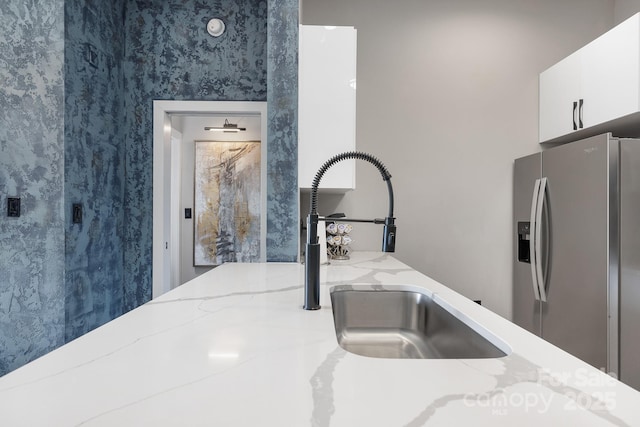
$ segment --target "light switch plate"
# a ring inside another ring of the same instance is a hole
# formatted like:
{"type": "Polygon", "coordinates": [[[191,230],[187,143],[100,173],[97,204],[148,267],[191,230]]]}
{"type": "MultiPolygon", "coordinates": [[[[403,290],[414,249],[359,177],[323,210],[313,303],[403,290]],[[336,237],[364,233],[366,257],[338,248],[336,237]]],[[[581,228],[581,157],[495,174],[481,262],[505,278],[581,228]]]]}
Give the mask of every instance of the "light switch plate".
{"type": "Polygon", "coordinates": [[[95,68],[99,67],[98,66],[98,59],[99,57],[97,48],[93,45],[89,43],[85,43],[85,59],[88,64],[95,68]]]}
{"type": "Polygon", "coordinates": [[[7,200],[7,216],[10,217],[20,217],[21,211],[21,201],[19,197],[8,197],[7,200]]]}
{"type": "Polygon", "coordinates": [[[82,223],[83,211],[82,206],[83,205],[79,203],[76,203],[72,204],[72,223],[77,224],[78,224],[82,223]]]}

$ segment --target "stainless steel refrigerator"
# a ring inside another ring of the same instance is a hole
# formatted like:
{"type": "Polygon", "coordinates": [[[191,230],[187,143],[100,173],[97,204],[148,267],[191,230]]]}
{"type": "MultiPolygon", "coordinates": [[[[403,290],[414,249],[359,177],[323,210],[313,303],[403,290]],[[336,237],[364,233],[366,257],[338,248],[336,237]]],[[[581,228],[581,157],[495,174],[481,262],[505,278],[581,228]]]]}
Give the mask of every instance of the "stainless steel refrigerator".
{"type": "Polygon", "coordinates": [[[556,147],[516,160],[514,171],[514,268],[513,317],[515,323],[594,366],[615,374],[624,382],[640,390],[640,365],[637,361],[640,354],[640,140],[616,138],[606,134],[556,147]]]}

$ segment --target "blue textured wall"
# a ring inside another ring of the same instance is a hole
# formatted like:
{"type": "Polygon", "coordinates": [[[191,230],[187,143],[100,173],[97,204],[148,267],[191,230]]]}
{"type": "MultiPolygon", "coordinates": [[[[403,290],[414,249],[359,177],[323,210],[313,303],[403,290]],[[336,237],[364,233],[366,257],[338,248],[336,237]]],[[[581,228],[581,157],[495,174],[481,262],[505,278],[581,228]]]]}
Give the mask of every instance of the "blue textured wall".
{"type": "Polygon", "coordinates": [[[63,199],[64,159],[63,154],[63,66],[64,32],[63,0],[30,1],[18,0],[2,0],[0,4],[0,268],[0,375],[5,373],[64,343],[64,246],[63,199]],[[6,196],[19,196],[22,201],[22,216],[18,218],[7,218],[6,196]]]}
{"type": "Polygon", "coordinates": [[[122,66],[124,55],[124,39],[123,24],[124,0],[67,0],[65,4],[65,214],[66,243],[65,247],[66,341],[71,340],[123,313],[123,237],[124,211],[123,204],[125,179],[124,170],[124,134],[122,124],[124,116],[124,84],[122,66]],[[71,219],[72,206],[75,202],[82,204],[82,223],[73,223],[71,219]]]}
{"type": "Polygon", "coordinates": [[[0,154],[0,249],[0,276],[0,375],[109,320],[151,299],[152,225],[152,103],[155,99],[268,101],[268,169],[267,258],[271,261],[295,261],[298,253],[297,188],[297,68],[298,0],[116,0],[105,2],[98,0],[3,0],[0,4],[0,154]],[[23,197],[23,218],[6,218],[6,195],[23,197]],[[217,39],[206,34],[206,22],[214,16],[226,21],[226,32],[217,39]],[[83,203],[83,224],[71,224],[71,204],[83,203]],[[98,61],[93,66],[87,62],[87,54],[98,61]]]}
{"type": "Polygon", "coordinates": [[[128,3],[126,17],[127,51],[125,66],[127,129],[126,163],[127,179],[125,197],[126,216],[125,254],[125,309],[131,309],[151,299],[152,237],[152,103],[154,99],[263,101],[267,99],[267,2],[259,0],[212,0],[206,1],[190,0],[158,1],[135,0],[128,3]],[[213,17],[222,18],[226,24],[226,31],[221,37],[213,38],[206,31],[206,23],[213,17]]]}
{"type": "Polygon", "coordinates": [[[298,0],[269,1],[268,30],[268,131],[267,202],[268,206],[267,223],[267,261],[296,261],[298,255],[299,239],[298,210],[299,196],[297,182],[297,122],[298,28],[299,9],[298,0]]]}

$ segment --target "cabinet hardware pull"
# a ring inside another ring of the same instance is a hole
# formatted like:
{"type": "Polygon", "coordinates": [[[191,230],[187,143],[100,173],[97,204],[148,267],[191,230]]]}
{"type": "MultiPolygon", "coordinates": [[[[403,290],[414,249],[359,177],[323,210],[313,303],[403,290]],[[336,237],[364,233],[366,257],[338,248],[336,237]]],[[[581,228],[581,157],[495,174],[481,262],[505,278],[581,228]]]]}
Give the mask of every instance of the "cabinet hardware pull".
{"type": "Polygon", "coordinates": [[[578,114],[579,120],[579,128],[584,128],[583,121],[583,107],[584,101],[585,100],[581,99],[579,101],[579,116],[578,114]]]}
{"type": "Polygon", "coordinates": [[[577,106],[578,108],[578,103],[574,101],[573,104],[573,112],[572,116],[573,120],[573,129],[574,131],[578,129],[577,124],[576,118],[577,106]]]}

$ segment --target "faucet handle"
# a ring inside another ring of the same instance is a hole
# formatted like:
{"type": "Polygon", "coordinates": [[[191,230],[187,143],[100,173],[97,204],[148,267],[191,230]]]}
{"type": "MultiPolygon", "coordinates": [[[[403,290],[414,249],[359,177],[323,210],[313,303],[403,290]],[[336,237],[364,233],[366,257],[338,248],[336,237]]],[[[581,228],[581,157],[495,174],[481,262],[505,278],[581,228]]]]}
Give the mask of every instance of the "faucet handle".
{"type": "Polygon", "coordinates": [[[394,223],[395,218],[389,218],[389,217],[385,219],[385,224],[383,229],[383,233],[382,252],[395,252],[396,231],[396,227],[394,223]]]}

